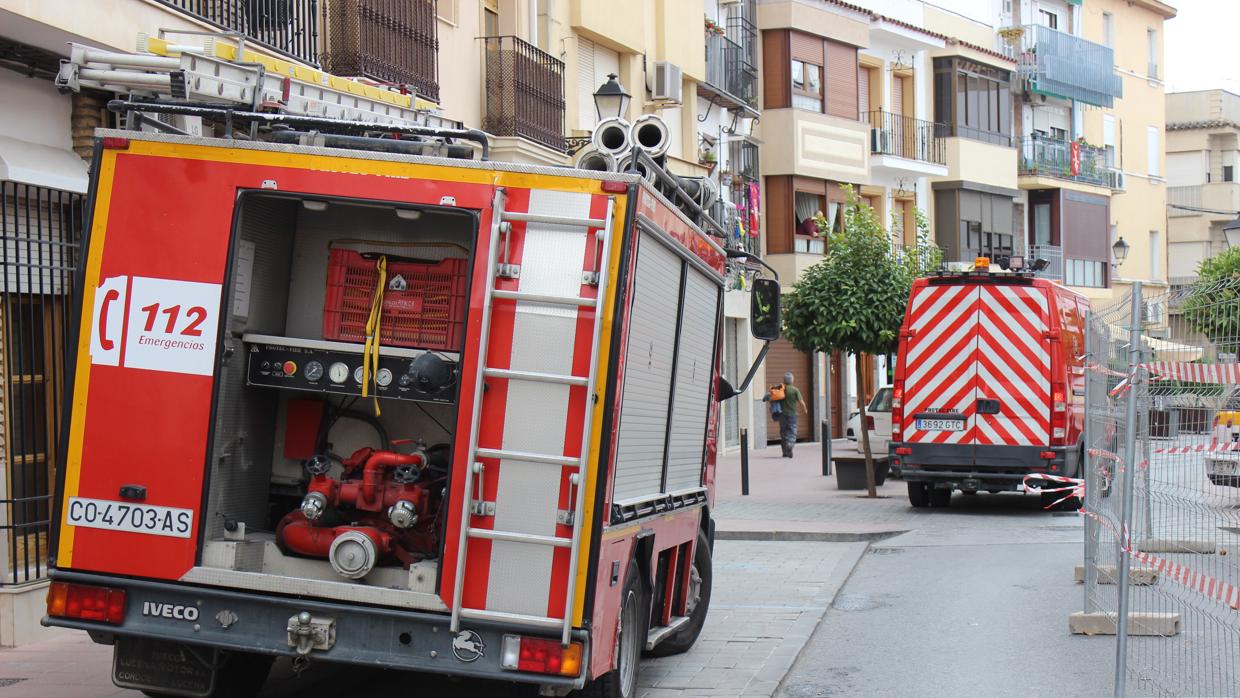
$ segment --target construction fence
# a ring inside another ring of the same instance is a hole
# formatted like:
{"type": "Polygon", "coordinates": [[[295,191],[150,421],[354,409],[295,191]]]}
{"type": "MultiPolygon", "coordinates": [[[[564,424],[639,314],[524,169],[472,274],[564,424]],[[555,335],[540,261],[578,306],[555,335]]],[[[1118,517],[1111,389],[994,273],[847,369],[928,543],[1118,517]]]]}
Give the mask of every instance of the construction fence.
{"type": "Polygon", "coordinates": [[[1116,696],[1240,696],[1240,362],[1240,278],[1222,281],[1150,292],[1137,283],[1124,299],[1092,311],[1087,319],[1084,382],[1072,387],[1086,402],[1084,479],[1085,498],[1084,618],[1074,618],[1078,631],[1116,634],[1115,691],[1116,696]]]}

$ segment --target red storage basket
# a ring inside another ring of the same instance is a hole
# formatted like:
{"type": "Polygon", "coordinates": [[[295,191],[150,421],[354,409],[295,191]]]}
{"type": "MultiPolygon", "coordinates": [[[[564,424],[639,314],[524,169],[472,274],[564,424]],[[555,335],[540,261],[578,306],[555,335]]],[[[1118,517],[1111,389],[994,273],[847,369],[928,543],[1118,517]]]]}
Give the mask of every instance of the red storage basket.
{"type": "MultiPolygon", "coordinates": [[[[400,261],[389,255],[387,265],[387,286],[384,295],[380,332],[381,345],[455,351],[459,351],[463,345],[466,308],[468,259],[451,258],[436,262],[400,261]],[[398,277],[404,280],[404,288],[392,282],[398,277]]],[[[354,250],[333,247],[330,251],[323,321],[323,339],[360,343],[366,340],[366,326],[378,277],[377,254],[364,255],[354,250]]]]}

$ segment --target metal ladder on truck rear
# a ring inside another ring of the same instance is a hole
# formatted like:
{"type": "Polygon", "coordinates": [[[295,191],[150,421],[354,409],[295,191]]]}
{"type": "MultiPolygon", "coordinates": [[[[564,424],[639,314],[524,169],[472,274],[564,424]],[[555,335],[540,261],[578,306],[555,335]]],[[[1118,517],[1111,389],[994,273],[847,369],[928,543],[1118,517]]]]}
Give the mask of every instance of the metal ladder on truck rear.
{"type": "Polygon", "coordinates": [[[451,632],[459,632],[462,619],[503,621],[545,629],[560,629],[565,646],[569,642],[576,596],[576,569],[580,559],[582,518],[585,496],[585,480],[592,434],[592,413],[597,385],[603,316],[602,308],[606,295],[615,212],[615,199],[608,198],[605,219],[575,218],[504,211],[506,193],[500,188],[494,199],[487,283],[482,314],[481,338],[479,348],[482,375],[475,388],[471,422],[464,498],[455,572],[451,624],[451,632]],[[536,453],[478,448],[481,409],[484,396],[484,380],[489,377],[512,380],[537,381],[585,387],[588,407],[584,420],[579,458],[553,453],[536,453]],[[462,599],[466,564],[470,539],[485,539],[570,548],[564,617],[538,616],[464,607],[462,599]],[[588,376],[564,375],[492,368],[485,365],[489,342],[493,303],[495,299],[595,308],[588,376]],[[551,467],[576,466],[569,479],[576,497],[569,512],[572,537],[538,535],[471,527],[472,516],[486,514],[486,503],[474,497],[475,477],[480,478],[484,470],[479,458],[503,459],[545,464],[551,467]],[[499,274],[500,235],[511,235],[513,222],[553,224],[581,229],[582,235],[596,229],[596,246],[601,245],[597,270],[597,297],[555,296],[494,288],[499,274]]]}

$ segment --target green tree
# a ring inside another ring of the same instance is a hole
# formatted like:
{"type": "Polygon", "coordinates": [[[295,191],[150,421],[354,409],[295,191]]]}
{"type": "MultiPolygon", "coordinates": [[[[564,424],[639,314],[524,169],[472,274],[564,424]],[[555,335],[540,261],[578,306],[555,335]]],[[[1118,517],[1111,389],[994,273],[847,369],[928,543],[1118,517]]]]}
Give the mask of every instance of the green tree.
{"type": "Polygon", "coordinates": [[[1235,353],[1240,347],[1240,314],[1234,311],[1240,301],[1240,248],[1232,247],[1213,257],[1202,261],[1199,267],[1199,278],[1191,288],[1182,306],[1183,314],[1190,327],[1203,334],[1213,342],[1219,350],[1235,353]]]}
{"type": "MultiPolygon", "coordinates": [[[[800,352],[848,352],[856,355],[858,375],[862,369],[862,353],[881,354],[894,351],[898,345],[898,337],[913,279],[938,267],[941,259],[938,249],[929,244],[929,234],[924,215],[916,211],[918,243],[898,251],[893,250],[890,237],[873,209],[858,200],[852,188],[846,186],[847,195],[841,230],[833,230],[820,212],[816,219],[820,235],[827,240],[827,248],[822,261],[806,270],[783,301],[784,334],[800,352]]],[[[870,497],[876,496],[871,448],[866,423],[865,396],[858,391],[858,404],[862,426],[860,437],[865,457],[868,492],[870,497]]]]}

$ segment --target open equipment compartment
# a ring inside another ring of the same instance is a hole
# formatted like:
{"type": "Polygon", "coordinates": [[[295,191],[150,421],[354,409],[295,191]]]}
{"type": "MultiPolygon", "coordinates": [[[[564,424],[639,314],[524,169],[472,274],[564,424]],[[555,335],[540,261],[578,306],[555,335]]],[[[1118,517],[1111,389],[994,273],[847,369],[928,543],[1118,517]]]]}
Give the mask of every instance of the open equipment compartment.
{"type": "Polygon", "coordinates": [[[216,383],[199,563],[185,580],[331,598],[357,599],[360,585],[368,602],[443,610],[437,591],[456,417],[471,264],[478,226],[477,211],[251,190],[238,195],[221,333],[224,357],[216,383]],[[366,353],[367,323],[378,319],[380,341],[377,352],[366,353]],[[382,288],[382,312],[372,313],[370,305],[382,288]]]}

